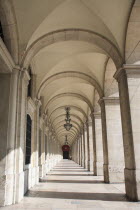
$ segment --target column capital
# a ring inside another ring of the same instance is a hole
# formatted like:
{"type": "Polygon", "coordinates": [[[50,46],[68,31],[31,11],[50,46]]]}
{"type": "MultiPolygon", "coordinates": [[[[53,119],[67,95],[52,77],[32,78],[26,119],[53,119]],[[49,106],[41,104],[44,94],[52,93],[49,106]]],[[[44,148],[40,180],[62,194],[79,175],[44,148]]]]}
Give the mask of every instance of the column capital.
{"type": "Polygon", "coordinates": [[[116,105],[120,103],[119,97],[103,97],[103,98],[105,105],[115,105],[116,103],[116,105]]]}
{"type": "Polygon", "coordinates": [[[43,120],[45,121],[47,117],[45,113],[43,113],[42,116],[43,120]]]}
{"type": "Polygon", "coordinates": [[[42,105],[41,100],[36,98],[35,101],[36,106],[39,107],[42,105]]]}
{"type": "Polygon", "coordinates": [[[21,69],[22,77],[26,82],[29,82],[30,78],[30,76],[27,70],[26,69],[23,69],[22,71],[21,69]]]}
{"type": "Polygon", "coordinates": [[[101,112],[94,112],[94,118],[97,119],[101,119],[101,112]]]}
{"type": "Polygon", "coordinates": [[[48,135],[49,132],[49,127],[45,127],[47,128],[45,130],[48,135]]]}
{"type": "Polygon", "coordinates": [[[13,67],[15,68],[12,69],[12,74],[16,74],[20,72],[21,72],[20,66],[17,65],[13,67]]]}
{"type": "Polygon", "coordinates": [[[100,98],[98,102],[100,106],[100,107],[104,106],[104,99],[102,98],[100,98]]]}
{"type": "MultiPolygon", "coordinates": [[[[92,126],[92,123],[94,119],[94,115],[93,114],[91,118],[91,114],[90,117],[88,120],[88,126],[92,126]]],[[[93,112],[92,111],[92,113],[93,113],[93,112]]]]}
{"type": "Polygon", "coordinates": [[[94,118],[94,112],[93,110],[90,114],[91,119],[94,118]]]}
{"type": "Polygon", "coordinates": [[[123,64],[123,67],[118,69],[114,75],[114,78],[119,82],[121,76],[125,75],[129,78],[135,78],[140,77],[140,65],[131,64],[127,65],[129,64],[125,64],[124,66],[123,64]]]}
{"type": "Polygon", "coordinates": [[[49,137],[53,136],[52,135],[52,133],[49,129],[49,137]]]}
{"type": "Polygon", "coordinates": [[[40,124],[40,129],[41,127],[43,131],[44,121],[42,117],[41,116],[39,120],[40,124]]]}
{"type": "Polygon", "coordinates": [[[84,125],[84,130],[86,131],[87,130],[88,122],[87,120],[84,125]]]}

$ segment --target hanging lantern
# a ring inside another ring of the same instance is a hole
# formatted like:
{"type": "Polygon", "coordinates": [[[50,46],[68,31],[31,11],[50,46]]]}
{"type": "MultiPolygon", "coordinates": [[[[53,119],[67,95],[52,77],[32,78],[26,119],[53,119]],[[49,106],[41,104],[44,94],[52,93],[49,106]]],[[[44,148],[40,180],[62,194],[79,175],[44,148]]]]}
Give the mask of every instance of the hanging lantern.
{"type": "Polygon", "coordinates": [[[66,123],[64,124],[64,128],[68,131],[72,128],[72,124],[69,122],[71,122],[70,115],[69,110],[70,112],[70,107],[67,107],[65,108],[66,112],[66,120],[65,118],[66,123]]]}

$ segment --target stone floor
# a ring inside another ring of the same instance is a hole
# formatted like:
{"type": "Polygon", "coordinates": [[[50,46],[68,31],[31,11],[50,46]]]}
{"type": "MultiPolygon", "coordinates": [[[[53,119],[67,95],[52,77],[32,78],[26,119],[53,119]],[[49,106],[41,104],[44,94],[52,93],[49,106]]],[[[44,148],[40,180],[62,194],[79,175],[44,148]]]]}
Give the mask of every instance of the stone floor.
{"type": "Polygon", "coordinates": [[[77,209],[81,210],[96,209],[102,209],[106,210],[111,209],[117,209],[122,210],[127,209],[140,209],[140,202],[128,202],[125,197],[124,190],[124,184],[103,184],[103,177],[96,176],[92,176],[92,173],[87,171],[72,161],[68,160],[63,160],[45,177],[41,181],[38,185],[31,189],[28,193],[20,203],[12,206],[6,207],[1,208],[1,210],[64,210],[64,209],[68,210],[77,209]]]}

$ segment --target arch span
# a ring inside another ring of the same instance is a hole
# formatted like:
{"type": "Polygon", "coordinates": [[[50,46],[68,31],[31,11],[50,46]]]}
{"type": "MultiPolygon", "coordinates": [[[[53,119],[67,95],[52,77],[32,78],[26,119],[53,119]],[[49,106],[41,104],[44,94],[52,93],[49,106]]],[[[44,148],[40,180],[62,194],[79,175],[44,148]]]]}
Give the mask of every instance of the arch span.
{"type": "Polygon", "coordinates": [[[52,82],[58,79],[64,78],[67,77],[74,77],[83,79],[97,89],[98,93],[100,97],[103,97],[103,91],[98,82],[97,83],[97,79],[92,77],[91,76],[86,74],[82,72],[70,71],[66,71],[64,72],[60,72],[53,75],[52,75],[44,80],[40,86],[40,87],[37,93],[37,97],[39,100],[42,91],[44,88],[52,82]]]}
{"type": "MultiPolygon", "coordinates": [[[[78,116],[74,114],[71,114],[71,116],[78,120],[82,125],[84,122],[85,121],[81,121],[83,120],[78,116]]],[[[65,114],[63,114],[58,116],[51,122],[51,126],[53,126],[53,123],[58,119],[64,117],[65,119],[65,114]]]]}
{"type": "Polygon", "coordinates": [[[102,35],[96,32],[89,30],[73,28],[69,28],[67,29],[57,30],[46,34],[42,36],[32,43],[28,48],[23,58],[22,63],[22,67],[27,69],[32,59],[39,51],[45,47],[58,42],[66,41],[70,40],[79,41],[84,41],[92,44],[93,43],[100,47],[103,50],[112,58],[117,68],[121,67],[122,63],[123,63],[123,59],[119,51],[115,45],[108,39],[102,35]],[[55,36],[55,40],[54,38],[55,36]]]}
{"type": "MultiPolygon", "coordinates": [[[[64,108],[70,106],[68,105],[64,106],[61,106],[53,110],[48,116],[49,120],[50,120],[52,115],[57,111],[60,109],[66,109],[64,108]]],[[[84,110],[76,106],[71,105],[70,108],[71,108],[80,112],[84,115],[85,118],[87,118],[87,116],[85,112],[83,111],[84,110]]]]}
{"type": "Polygon", "coordinates": [[[67,97],[65,96],[70,97],[68,96],[72,97],[77,98],[85,102],[89,107],[92,113],[93,111],[93,107],[91,103],[87,98],[80,94],[76,93],[72,93],[68,92],[70,93],[62,93],[55,96],[50,99],[47,103],[45,107],[45,110],[47,110],[48,106],[54,101],[57,99],[61,98],[62,97],[67,97]]]}

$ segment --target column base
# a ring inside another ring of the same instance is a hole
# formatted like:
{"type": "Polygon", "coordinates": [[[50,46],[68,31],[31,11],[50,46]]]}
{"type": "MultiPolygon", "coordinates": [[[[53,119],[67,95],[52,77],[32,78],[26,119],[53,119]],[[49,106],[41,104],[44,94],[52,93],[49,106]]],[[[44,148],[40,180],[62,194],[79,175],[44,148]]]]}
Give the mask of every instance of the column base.
{"type": "Polygon", "coordinates": [[[86,168],[85,167],[85,162],[83,158],[82,163],[82,167],[86,168]]]}
{"type": "Polygon", "coordinates": [[[18,203],[23,199],[24,193],[24,171],[22,171],[22,172],[16,175],[16,193],[15,202],[13,203],[18,203]]]}
{"type": "Polygon", "coordinates": [[[97,162],[94,161],[93,164],[93,168],[94,176],[97,176],[97,162]]]}
{"type": "Polygon", "coordinates": [[[104,175],[103,170],[103,162],[97,162],[97,175],[99,176],[103,176],[104,175]]]}
{"type": "MultiPolygon", "coordinates": [[[[140,182],[137,183],[136,180],[136,170],[134,169],[129,169],[125,168],[124,170],[125,178],[125,183],[126,195],[130,201],[136,201],[140,200],[140,182]]],[[[140,171],[138,171],[139,172],[140,174],[140,171]]]]}
{"type": "Polygon", "coordinates": [[[108,164],[103,164],[104,174],[104,181],[105,183],[109,183],[109,175],[108,168],[108,164]]]}
{"type": "Polygon", "coordinates": [[[7,174],[9,175],[4,175],[1,177],[0,178],[0,206],[4,206],[13,204],[13,192],[14,186],[13,188],[14,180],[14,175],[12,174],[7,174]]]}
{"type": "Polygon", "coordinates": [[[124,167],[122,166],[123,167],[119,166],[121,167],[113,165],[109,165],[109,182],[112,183],[120,183],[124,182],[124,167]]]}
{"type": "Polygon", "coordinates": [[[88,162],[88,166],[87,167],[88,171],[90,171],[90,159],[88,162]]]}
{"type": "Polygon", "coordinates": [[[45,164],[43,164],[39,166],[39,178],[41,178],[45,176],[46,175],[45,164]]]}

